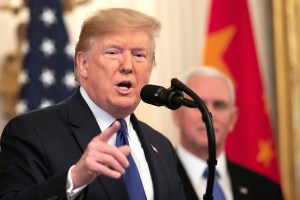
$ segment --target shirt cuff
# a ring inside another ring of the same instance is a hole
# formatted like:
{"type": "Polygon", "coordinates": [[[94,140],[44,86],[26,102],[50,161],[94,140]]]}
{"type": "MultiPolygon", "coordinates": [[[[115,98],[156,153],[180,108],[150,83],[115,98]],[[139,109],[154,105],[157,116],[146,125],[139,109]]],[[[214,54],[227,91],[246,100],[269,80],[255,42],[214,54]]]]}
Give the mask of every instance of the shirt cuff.
{"type": "Polygon", "coordinates": [[[73,182],[71,176],[71,171],[74,167],[74,164],[69,170],[68,172],[67,179],[66,191],[67,195],[67,199],[70,200],[74,200],[86,186],[86,185],[83,186],[73,190],[73,182]]]}

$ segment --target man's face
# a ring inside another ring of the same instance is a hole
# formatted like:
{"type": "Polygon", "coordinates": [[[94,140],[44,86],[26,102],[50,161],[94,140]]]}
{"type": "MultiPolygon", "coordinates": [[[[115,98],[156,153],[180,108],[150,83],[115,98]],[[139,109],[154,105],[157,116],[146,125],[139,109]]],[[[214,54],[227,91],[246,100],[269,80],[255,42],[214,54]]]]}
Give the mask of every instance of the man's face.
{"type": "MultiPolygon", "coordinates": [[[[214,127],[216,139],[216,144],[217,152],[220,152],[224,147],[225,140],[228,133],[233,129],[237,116],[237,108],[233,105],[230,94],[229,89],[224,79],[220,78],[212,77],[199,77],[201,76],[192,78],[188,81],[187,86],[195,92],[205,103],[208,109],[213,115],[212,119],[214,127]]],[[[187,149],[196,154],[202,151],[207,151],[208,146],[207,137],[207,133],[205,125],[201,118],[201,114],[199,110],[195,108],[191,109],[191,108],[182,107],[172,113],[176,124],[181,130],[181,144],[187,149]]]]}
{"type": "Polygon", "coordinates": [[[149,37],[145,31],[123,31],[108,34],[92,40],[91,48],[86,52],[79,52],[77,55],[77,60],[80,77],[80,82],[94,103],[116,118],[124,117],[133,112],[140,101],[140,92],[143,86],[149,82],[152,68],[152,58],[153,54],[152,49],[152,44],[149,37]]]}

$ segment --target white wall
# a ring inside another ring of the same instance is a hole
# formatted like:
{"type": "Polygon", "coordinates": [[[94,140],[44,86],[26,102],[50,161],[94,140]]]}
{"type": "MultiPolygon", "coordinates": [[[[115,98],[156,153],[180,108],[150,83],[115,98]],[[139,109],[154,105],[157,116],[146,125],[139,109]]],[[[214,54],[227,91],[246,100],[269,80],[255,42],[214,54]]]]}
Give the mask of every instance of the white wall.
{"type": "MultiPolygon", "coordinates": [[[[103,7],[127,7],[137,9],[154,16],[161,20],[162,24],[162,28],[160,36],[157,42],[157,65],[154,70],[151,80],[151,84],[161,85],[165,87],[169,87],[171,78],[177,77],[183,72],[186,67],[198,65],[201,59],[203,45],[207,22],[208,10],[210,4],[210,0],[190,0],[186,1],[178,0],[114,0],[100,0],[102,1],[93,0],[89,3],[78,7],[70,13],[65,13],[65,20],[70,36],[70,40],[75,43],[79,34],[81,24],[84,18],[94,10],[103,7]]],[[[271,38],[269,37],[271,24],[269,16],[271,11],[269,4],[270,0],[264,1],[250,0],[250,6],[255,28],[255,35],[258,41],[259,55],[261,65],[268,84],[267,91],[272,91],[272,85],[269,84],[270,80],[268,75],[272,69],[270,61],[270,50],[271,38]]],[[[177,131],[171,119],[170,111],[163,107],[155,107],[142,102],[138,108],[136,114],[144,121],[148,123],[171,139],[175,145],[178,140],[177,131]]],[[[28,12],[24,10],[16,16],[7,11],[0,11],[0,29],[2,30],[0,40],[0,64],[7,53],[16,50],[15,34],[17,24],[21,21],[27,21],[28,12]]],[[[2,118],[0,113],[0,132],[6,121],[2,118]]]]}

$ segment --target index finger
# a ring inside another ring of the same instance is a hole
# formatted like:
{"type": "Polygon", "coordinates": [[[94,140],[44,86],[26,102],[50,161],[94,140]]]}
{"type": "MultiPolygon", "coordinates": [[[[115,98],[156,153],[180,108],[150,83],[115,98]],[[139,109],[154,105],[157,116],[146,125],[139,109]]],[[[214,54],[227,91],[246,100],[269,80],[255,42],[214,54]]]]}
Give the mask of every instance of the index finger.
{"type": "Polygon", "coordinates": [[[97,136],[99,140],[103,141],[104,142],[108,142],[108,141],[112,135],[118,131],[120,127],[120,123],[117,121],[115,121],[115,122],[105,130],[97,136]]]}

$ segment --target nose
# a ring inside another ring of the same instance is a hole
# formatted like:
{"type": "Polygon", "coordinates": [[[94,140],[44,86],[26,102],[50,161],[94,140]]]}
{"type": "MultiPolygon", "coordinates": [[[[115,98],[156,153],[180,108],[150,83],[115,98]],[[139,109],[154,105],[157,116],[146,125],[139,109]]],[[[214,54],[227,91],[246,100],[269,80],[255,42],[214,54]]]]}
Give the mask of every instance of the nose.
{"type": "Polygon", "coordinates": [[[120,71],[122,72],[131,73],[133,70],[133,65],[131,52],[124,52],[124,53],[121,60],[120,67],[120,71]]]}
{"type": "Polygon", "coordinates": [[[215,111],[213,105],[209,103],[206,103],[206,106],[208,110],[213,116],[214,119],[215,116],[214,115],[215,111]]]}
{"type": "Polygon", "coordinates": [[[206,103],[206,106],[209,111],[209,112],[213,112],[213,107],[210,103],[206,103]]]}

